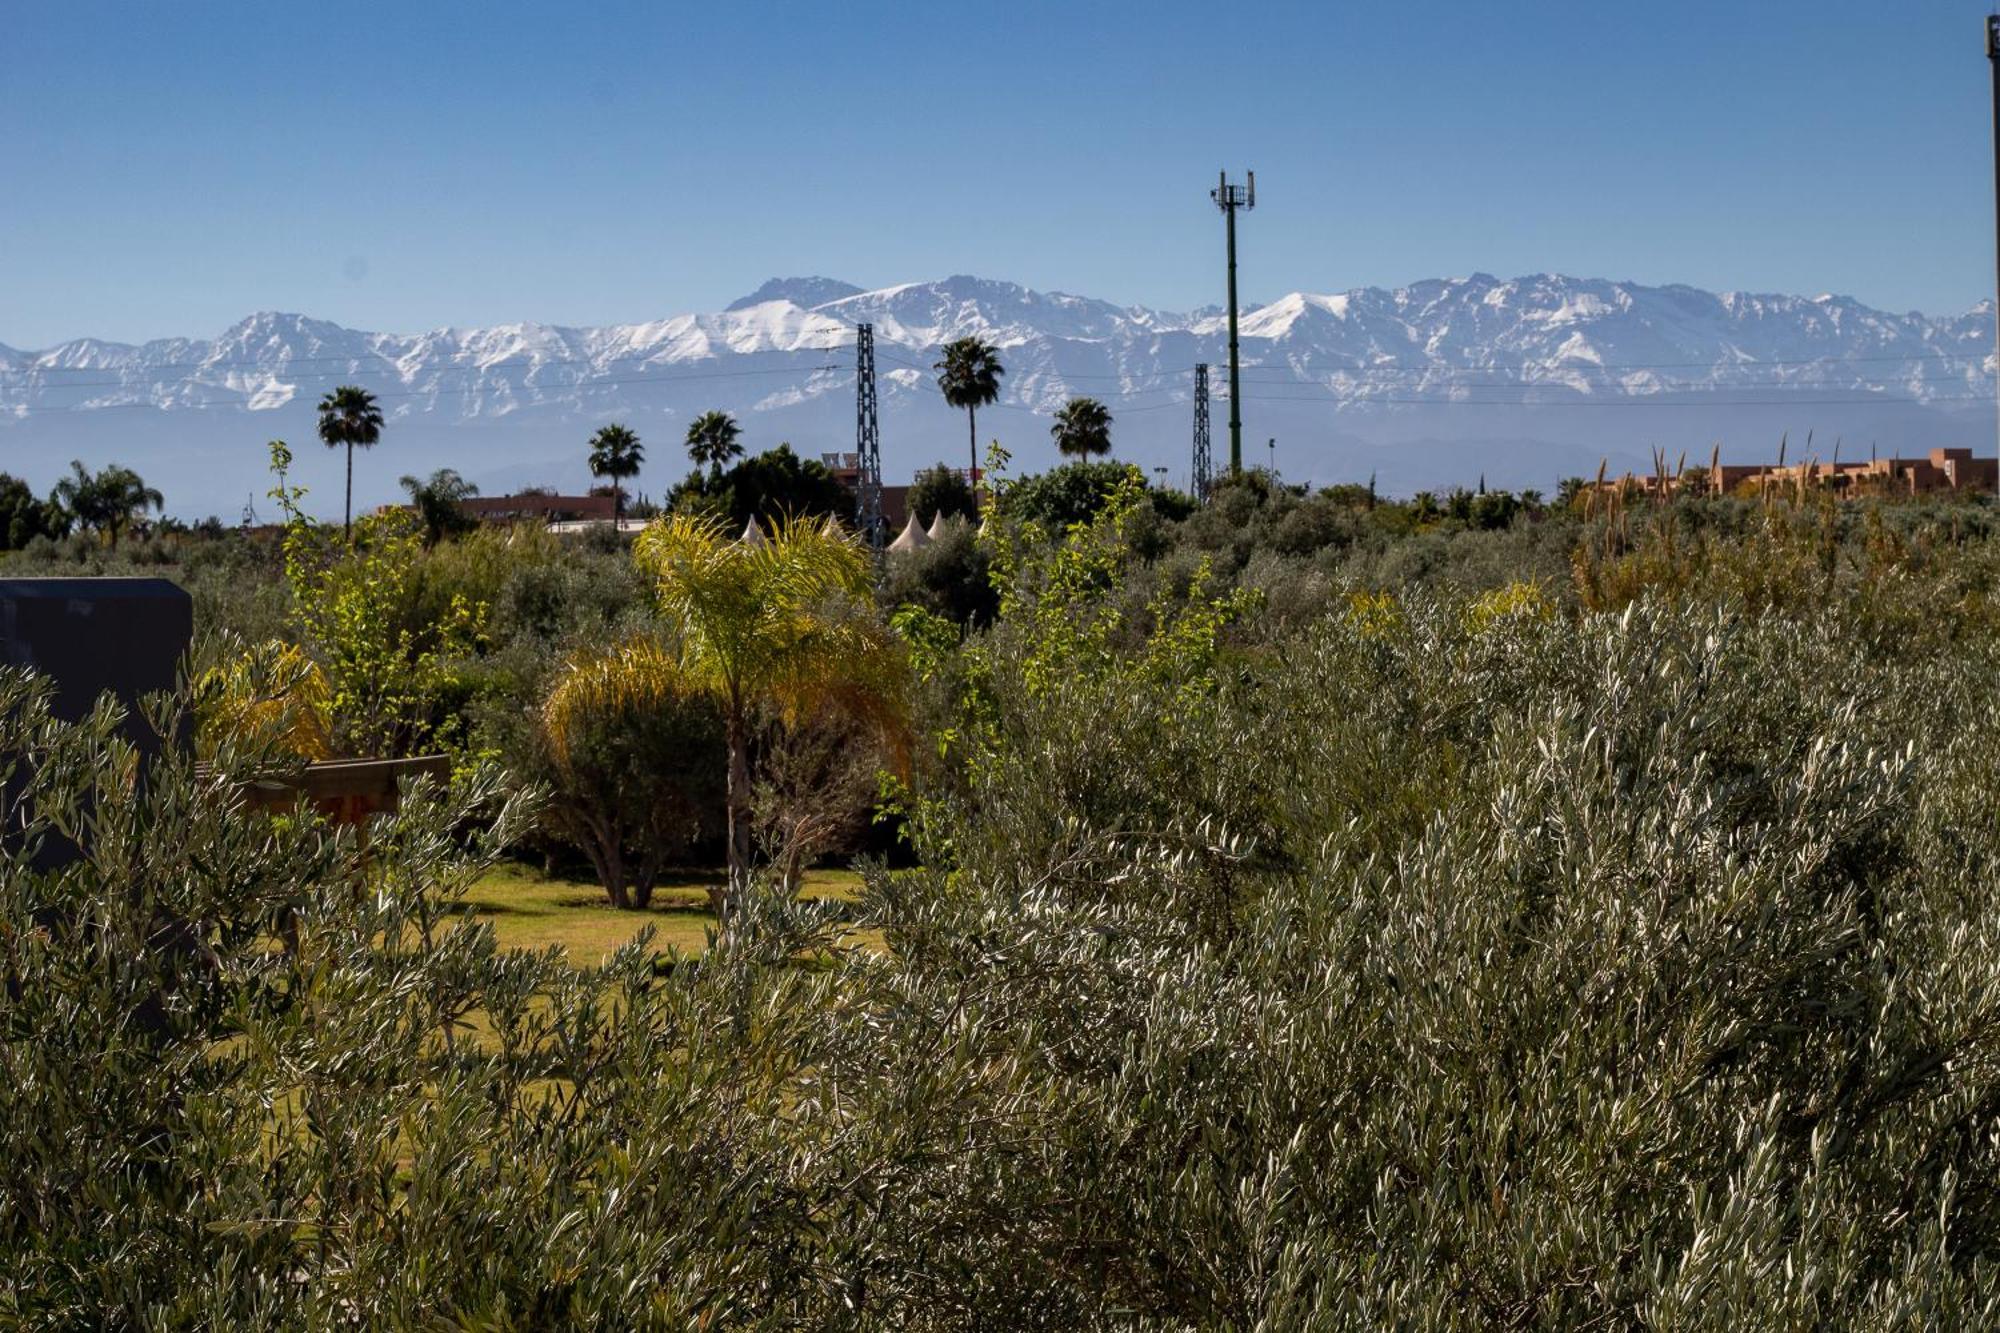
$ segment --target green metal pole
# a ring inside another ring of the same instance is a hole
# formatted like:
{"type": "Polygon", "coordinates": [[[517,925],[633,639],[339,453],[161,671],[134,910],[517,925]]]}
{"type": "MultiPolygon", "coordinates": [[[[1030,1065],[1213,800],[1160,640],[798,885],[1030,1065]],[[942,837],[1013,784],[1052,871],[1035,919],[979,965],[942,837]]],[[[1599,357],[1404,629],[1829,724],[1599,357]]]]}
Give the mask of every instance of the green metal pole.
{"type": "Polygon", "coordinates": [[[1240,412],[1240,387],[1238,341],[1238,313],[1235,217],[1236,209],[1233,203],[1226,203],[1224,209],[1226,220],[1227,254],[1227,290],[1229,313],[1229,340],[1228,345],[1230,393],[1229,431],[1230,435],[1230,471],[1233,477],[1240,475],[1242,468],[1242,426],[1240,412]]]}
{"type": "MultiPolygon", "coordinates": [[[[2000,297],[2000,15],[1990,15],[1985,20],[1986,49],[1993,76],[1996,213],[1996,295],[2000,297]]],[[[2000,301],[1996,301],[1996,414],[2000,414],[2000,301]]],[[[1996,415],[1996,447],[2000,449],[2000,415],[1996,415]]],[[[2000,492],[2000,462],[1996,462],[1996,492],[2000,492]]]]}

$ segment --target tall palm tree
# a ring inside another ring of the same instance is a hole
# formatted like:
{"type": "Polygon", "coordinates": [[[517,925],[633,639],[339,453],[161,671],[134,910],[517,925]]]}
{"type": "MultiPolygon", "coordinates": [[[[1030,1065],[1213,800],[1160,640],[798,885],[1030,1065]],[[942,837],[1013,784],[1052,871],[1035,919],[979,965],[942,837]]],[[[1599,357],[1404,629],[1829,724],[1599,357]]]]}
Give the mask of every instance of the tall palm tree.
{"type": "Polygon", "coordinates": [[[1081,458],[1109,453],[1111,448],[1110,433],[1112,415],[1101,401],[1087,397],[1074,397],[1056,413],[1051,433],[1061,454],[1081,458]]]}
{"type": "Polygon", "coordinates": [[[699,466],[705,464],[710,468],[711,478],[719,478],[723,465],[741,456],[745,452],[739,443],[740,429],[732,417],[718,410],[711,410],[694,419],[688,427],[685,442],[690,458],[699,466]]]}
{"type": "Polygon", "coordinates": [[[779,524],[763,541],[742,541],[712,517],[674,513],[651,524],[636,542],[635,560],[653,578],[656,601],[678,646],[673,667],[715,700],[723,716],[727,752],[728,894],[716,894],[716,908],[724,920],[747,881],[750,861],[751,731],[755,711],[768,706],[789,722],[830,699],[890,726],[897,705],[902,658],[873,603],[873,562],[857,540],[836,527],[807,518],[779,524]]]}
{"type": "Polygon", "coordinates": [[[947,403],[968,411],[971,464],[968,480],[976,480],[978,473],[976,408],[996,402],[999,392],[999,380],[1005,373],[993,346],[976,337],[964,337],[945,345],[940,360],[934,367],[938,374],[937,384],[947,403]]]}
{"type": "Polygon", "coordinates": [[[352,455],[356,444],[366,449],[378,443],[383,425],[383,416],[372,394],[357,386],[348,385],[339,387],[323,397],[319,405],[318,436],[330,448],[346,447],[346,484],[343,529],[344,535],[351,536],[352,484],[352,455]]]}
{"type": "Polygon", "coordinates": [[[644,452],[639,436],[623,424],[611,423],[600,428],[590,439],[589,466],[592,475],[611,478],[614,506],[614,529],[622,519],[623,481],[638,474],[644,461],[644,452]]]}

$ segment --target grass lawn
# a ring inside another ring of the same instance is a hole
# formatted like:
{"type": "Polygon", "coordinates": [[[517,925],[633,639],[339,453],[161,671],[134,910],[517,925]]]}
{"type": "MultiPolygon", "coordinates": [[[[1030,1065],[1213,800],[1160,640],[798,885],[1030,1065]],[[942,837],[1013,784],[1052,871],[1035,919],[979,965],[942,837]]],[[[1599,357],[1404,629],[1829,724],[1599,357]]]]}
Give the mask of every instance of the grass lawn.
{"type": "MultiPolygon", "coordinates": [[[[465,898],[481,918],[492,923],[501,949],[539,949],[559,944],[575,966],[595,965],[649,925],[656,929],[655,947],[696,954],[706,948],[705,931],[715,923],[707,903],[707,887],[724,879],[721,871],[694,870],[670,872],[655,891],[650,907],[644,911],[620,911],[612,908],[602,887],[588,874],[547,876],[526,865],[506,862],[475,884],[465,898]]],[[[801,897],[851,899],[860,887],[859,875],[847,870],[829,869],[808,871],[801,897]]]]}

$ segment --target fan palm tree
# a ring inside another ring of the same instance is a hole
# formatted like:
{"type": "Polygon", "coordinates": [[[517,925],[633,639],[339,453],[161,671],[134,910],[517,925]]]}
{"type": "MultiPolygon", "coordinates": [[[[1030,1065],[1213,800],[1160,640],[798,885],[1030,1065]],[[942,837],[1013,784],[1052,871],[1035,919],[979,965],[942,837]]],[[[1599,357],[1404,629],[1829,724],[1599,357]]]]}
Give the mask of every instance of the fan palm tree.
{"type": "MultiPolygon", "coordinates": [[[[715,894],[717,913],[724,921],[748,880],[751,840],[751,734],[755,711],[772,707],[787,723],[832,700],[888,726],[895,715],[902,658],[873,604],[872,563],[864,547],[836,526],[807,519],[781,523],[762,541],[741,541],[712,517],[674,513],[651,524],[635,543],[635,561],[653,580],[656,600],[679,647],[671,663],[680,676],[713,697],[723,717],[727,753],[728,892],[715,894]]],[[[645,654],[629,656],[633,672],[647,670],[645,654]]],[[[576,707],[593,702],[585,691],[573,700],[576,707]]],[[[616,673],[601,688],[622,689],[616,673]]]]}
{"type": "Polygon", "coordinates": [[[996,402],[999,392],[999,380],[1005,372],[992,345],[976,337],[964,337],[945,345],[940,360],[934,367],[938,374],[937,385],[948,404],[968,411],[971,464],[968,479],[977,480],[978,464],[976,408],[996,402]]]}
{"type": "Polygon", "coordinates": [[[689,426],[684,440],[691,459],[699,466],[705,464],[710,468],[711,478],[719,478],[723,465],[741,456],[745,452],[739,443],[740,429],[732,417],[718,410],[711,410],[694,419],[689,426]]]}
{"type": "Polygon", "coordinates": [[[1065,455],[1084,459],[1111,452],[1110,430],[1112,415],[1101,401],[1087,397],[1075,397],[1057,411],[1051,431],[1060,452],[1065,455]]]}
{"type": "Polygon", "coordinates": [[[113,464],[93,475],[78,460],[72,462],[72,474],[58,482],[54,489],[54,498],[74,519],[80,527],[106,533],[111,547],[115,549],[123,530],[147,510],[158,512],[163,509],[163,497],[160,491],[145,484],[142,478],[130,469],[113,464]]]}
{"type": "Polygon", "coordinates": [[[372,394],[357,386],[348,385],[339,387],[323,397],[318,407],[318,437],[330,448],[346,447],[346,485],[343,524],[344,535],[351,536],[352,487],[352,457],[355,446],[371,447],[379,441],[383,423],[383,416],[372,394]]]}
{"type": "Polygon", "coordinates": [[[614,502],[614,528],[622,519],[623,481],[638,474],[644,461],[643,446],[638,435],[623,424],[611,423],[600,428],[590,439],[589,467],[593,476],[610,477],[614,502]]]}

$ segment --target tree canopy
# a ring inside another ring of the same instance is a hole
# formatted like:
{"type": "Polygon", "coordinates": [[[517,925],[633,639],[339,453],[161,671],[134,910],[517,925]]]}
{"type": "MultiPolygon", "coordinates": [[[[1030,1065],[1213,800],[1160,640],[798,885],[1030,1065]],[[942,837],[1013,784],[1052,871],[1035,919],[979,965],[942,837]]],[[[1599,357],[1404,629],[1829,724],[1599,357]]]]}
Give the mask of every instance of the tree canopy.
{"type": "Polygon", "coordinates": [[[644,450],[639,436],[628,427],[617,423],[611,423],[599,428],[591,438],[588,462],[592,475],[611,478],[611,490],[614,501],[614,520],[622,518],[624,494],[622,482],[639,473],[644,461],[644,450]]]}
{"type": "Polygon", "coordinates": [[[93,475],[80,460],[72,462],[72,473],[57,483],[53,496],[81,528],[105,534],[110,545],[115,548],[123,531],[148,510],[159,512],[163,507],[163,497],[158,490],[149,486],[131,469],[113,463],[93,475]]]}
{"type": "Polygon", "coordinates": [[[712,476],[719,476],[723,467],[743,454],[744,450],[739,442],[741,431],[733,417],[718,410],[711,410],[694,419],[688,427],[685,438],[687,451],[697,467],[707,465],[712,476]]]}
{"type": "Polygon", "coordinates": [[[1111,448],[1110,429],[1113,417],[1102,401],[1088,397],[1074,397],[1057,412],[1051,430],[1059,451],[1065,456],[1084,459],[1109,453],[1111,448]]]}
{"type": "Polygon", "coordinates": [[[907,494],[905,507],[908,513],[918,516],[920,522],[929,523],[939,514],[976,521],[978,517],[977,498],[971,486],[960,472],[941,462],[917,474],[907,494]]]}
{"type": "Polygon", "coordinates": [[[768,524],[789,518],[832,517],[845,522],[852,520],[856,506],[852,492],[822,463],[813,459],[802,459],[786,444],[744,459],[718,477],[692,473],[668,497],[668,508],[726,518],[736,532],[752,517],[768,524]]]}

